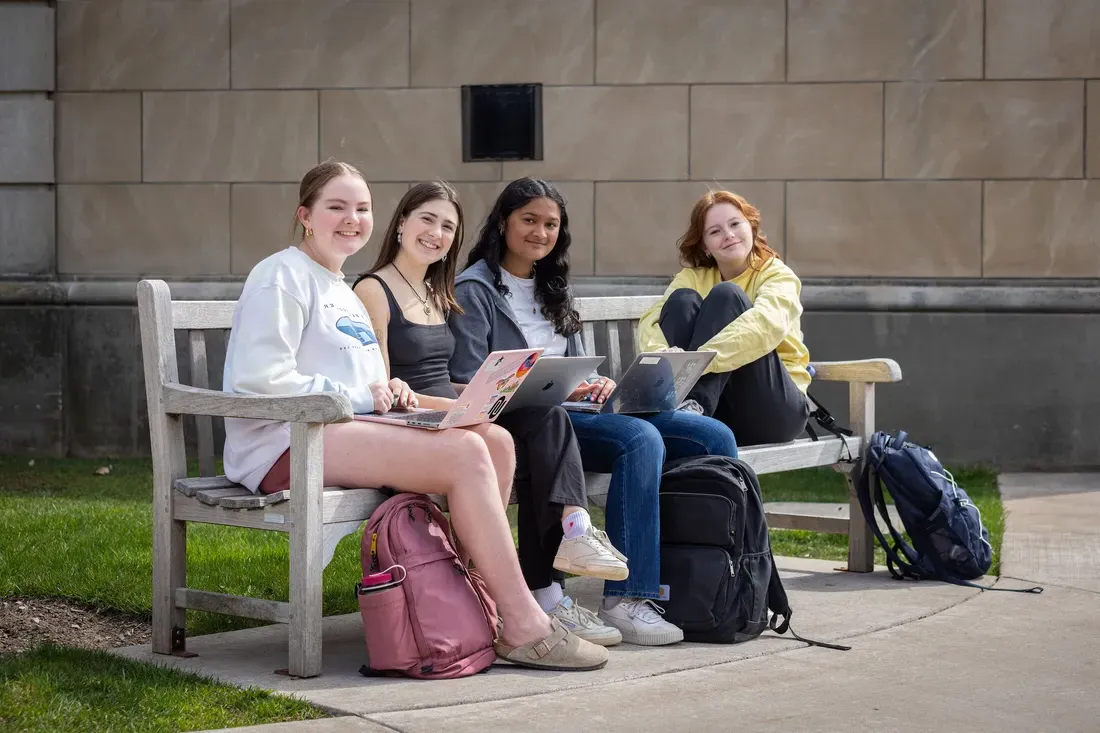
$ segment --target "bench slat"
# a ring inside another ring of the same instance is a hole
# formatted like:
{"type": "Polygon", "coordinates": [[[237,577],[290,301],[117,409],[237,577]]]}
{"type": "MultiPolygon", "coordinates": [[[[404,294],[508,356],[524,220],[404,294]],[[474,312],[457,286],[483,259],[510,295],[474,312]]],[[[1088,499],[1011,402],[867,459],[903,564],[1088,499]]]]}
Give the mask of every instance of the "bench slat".
{"type": "MultiPolygon", "coordinates": [[[[739,449],[739,458],[749,465],[759,475],[803,468],[834,466],[850,453],[854,459],[859,457],[862,441],[858,438],[846,437],[847,451],[840,438],[831,436],[814,441],[808,438],[782,444],[755,446],[739,449]]],[[[605,505],[610,475],[586,472],[585,477],[588,497],[601,507],[605,505]]]]}
{"type": "Polygon", "coordinates": [[[584,322],[582,325],[582,343],[586,356],[593,356],[597,355],[595,343],[595,325],[591,322],[584,322]]]}
{"type": "Polygon", "coordinates": [[[767,511],[765,506],[765,516],[769,529],[785,529],[844,534],[849,534],[849,519],[844,517],[804,514],[797,514],[767,511]]]}
{"type": "MultiPolygon", "coordinates": [[[[209,389],[209,369],[208,364],[205,332],[201,330],[190,330],[189,335],[189,342],[191,381],[191,386],[205,389],[209,389]]],[[[197,446],[200,476],[214,476],[215,470],[213,440],[213,419],[208,416],[194,415],[197,433],[197,446]]]]}
{"type": "Polygon", "coordinates": [[[262,620],[278,623],[290,623],[290,604],[286,602],[270,600],[178,587],[175,591],[175,602],[177,607],[262,620]]]}
{"type": "Polygon", "coordinates": [[[239,486],[224,476],[207,476],[203,477],[191,477],[176,479],[173,483],[173,488],[177,491],[187,496],[194,496],[197,491],[227,488],[239,486]]]}
{"type": "Polygon", "coordinates": [[[228,509],[259,509],[289,500],[289,489],[269,494],[254,494],[250,492],[246,495],[226,496],[219,501],[218,505],[228,509]]]}
{"type": "Polygon", "coordinates": [[[582,321],[588,322],[624,320],[637,320],[652,306],[659,301],[661,296],[653,295],[641,296],[580,297],[574,301],[582,321]]]}
{"type": "Polygon", "coordinates": [[[195,498],[202,503],[213,506],[219,505],[224,498],[250,496],[251,492],[246,488],[242,486],[232,486],[232,487],[203,490],[195,492],[195,498]]]}
{"type": "Polygon", "coordinates": [[[800,439],[789,443],[755,446],[738,450],[739,456],[759,475],[805,468],[831,466],[846,459],[850,456],[854,459],[859,457],[863,441],[856,437],[845,437],[846,445],[840,438],[831,436],[821,438],[815,442],[808,438],[800,439]]]}
{"type": "Polygon", "coordinates": [[[620,353],[619,332],[618,323],[615,321],[607,321],[606,325],[608,342],[607,347],[607,359],[609,374],[613,380],[617,380],[621,378],[622,365],[620,353]]]}
{"type": "Polygon", "coordinates": [[[172,325],[175,330],[208,330],[231,329],[233,314],[237,301],[172,301],[172,325]]]}

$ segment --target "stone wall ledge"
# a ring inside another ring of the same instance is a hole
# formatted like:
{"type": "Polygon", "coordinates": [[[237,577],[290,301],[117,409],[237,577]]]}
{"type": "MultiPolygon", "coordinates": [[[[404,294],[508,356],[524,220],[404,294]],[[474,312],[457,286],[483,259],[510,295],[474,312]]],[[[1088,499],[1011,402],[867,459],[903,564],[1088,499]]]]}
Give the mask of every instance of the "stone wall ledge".
{"type": "MultiPolygon", "coordinates": [[[[803,283],[803,303],[806,311],[1012,313],[1100,313],[1100,280],[962,280],[940,281],[807,278],[803,283]]],[[[136,279],[0,279],[0,306],[126,306],[136,304],[136,279]]],[[[579,296],[660,294],[667,284],[669,278],[614,277],[580,277],[575,279],[575,291],[579,296]]],[[[167,279],[174,298],[186,300],[229,300],[239,296],[243,283],[243,278],[199,279],[167,279]]]]}

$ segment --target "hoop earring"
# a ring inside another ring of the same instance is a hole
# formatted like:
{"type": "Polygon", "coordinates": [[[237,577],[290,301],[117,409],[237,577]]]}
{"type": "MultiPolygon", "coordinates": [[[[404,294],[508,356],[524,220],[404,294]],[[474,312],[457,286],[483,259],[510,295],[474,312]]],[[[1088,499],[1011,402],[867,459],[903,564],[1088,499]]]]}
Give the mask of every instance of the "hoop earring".
{"type": "Polygon", "coordinates": [[[305,231],[305,235],[307,238],[313,236],[313,230],[309,227],[307,226],[305,231]]]}
{"type": "Polygon", "coordinates": [[[447,254],[444,254],[443,259],[442,257],[442,262],[444,262],[445,263],[447,259],[447,254]]]}

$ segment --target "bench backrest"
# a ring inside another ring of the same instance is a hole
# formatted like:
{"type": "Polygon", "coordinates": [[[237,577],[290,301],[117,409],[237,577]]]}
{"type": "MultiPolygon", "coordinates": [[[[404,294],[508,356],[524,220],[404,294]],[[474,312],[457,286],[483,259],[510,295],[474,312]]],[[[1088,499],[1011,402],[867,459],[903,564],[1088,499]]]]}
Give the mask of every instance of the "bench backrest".
{"type": "MultiPolygon", "coordinates": [[[[658,300],[658,296],[577,297],[576,305],[582,320],[582,340],[587,355],[606,355],[606,361],[600,366],[600,372],[617,379],[623,370],[634,358],[636,328],[639,317],[658,300]]],[[[186,332],[191,387],[210,388],[208,332],[212,332],[215,338],[224,339],[231,327],[236,301],[171,301],[170,314],[156,314],[170,317],[171,331],[186,332]]],[[[196,416],[195,421],[199,475],[215,476],[214,420],[219,418],[196,416]]],[[[176,354],[158,354],[144,356],[153,358],[156,364],[176,354]]],[[[161,350],[162,342],[158,339],[154,348],[161,350]]]]}

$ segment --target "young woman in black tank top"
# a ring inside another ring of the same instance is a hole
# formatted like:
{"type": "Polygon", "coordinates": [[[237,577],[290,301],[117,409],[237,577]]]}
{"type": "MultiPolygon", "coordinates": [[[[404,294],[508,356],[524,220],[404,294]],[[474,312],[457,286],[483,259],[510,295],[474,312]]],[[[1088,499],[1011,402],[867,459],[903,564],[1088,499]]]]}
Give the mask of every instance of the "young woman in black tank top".
{"type": "MultiPolygon", "coordinates": [[[[461,388],[451,383],[448,367],[456,343],[447,324],[448,314],[461,311],[454,297],[454,281],[463,232],[462,212],[456,191],[444,182],[432,182],[413,185],[398,205],[381,244],[379,256],[369,272],[356,279],[353,289],[366,307],[390,375],[405,381],[417,395],[421,407],[448,410],[461,388]]],[[[580,451],[569,417],[561,406],[517,408],[499,417],[495,422],[510,432],[515,442],[517,466],[515,488],[519,505],[519,557],[526,583],[542,607],[580,637],[606,646],[620,642],[622,637],[617,630],[603,625],[592,612],[582,608],[564,595],[554,566],[579,574],[609,579],[625,579],[626,559],[611,546],[606,534],[591,526],[580,451]]]]}

